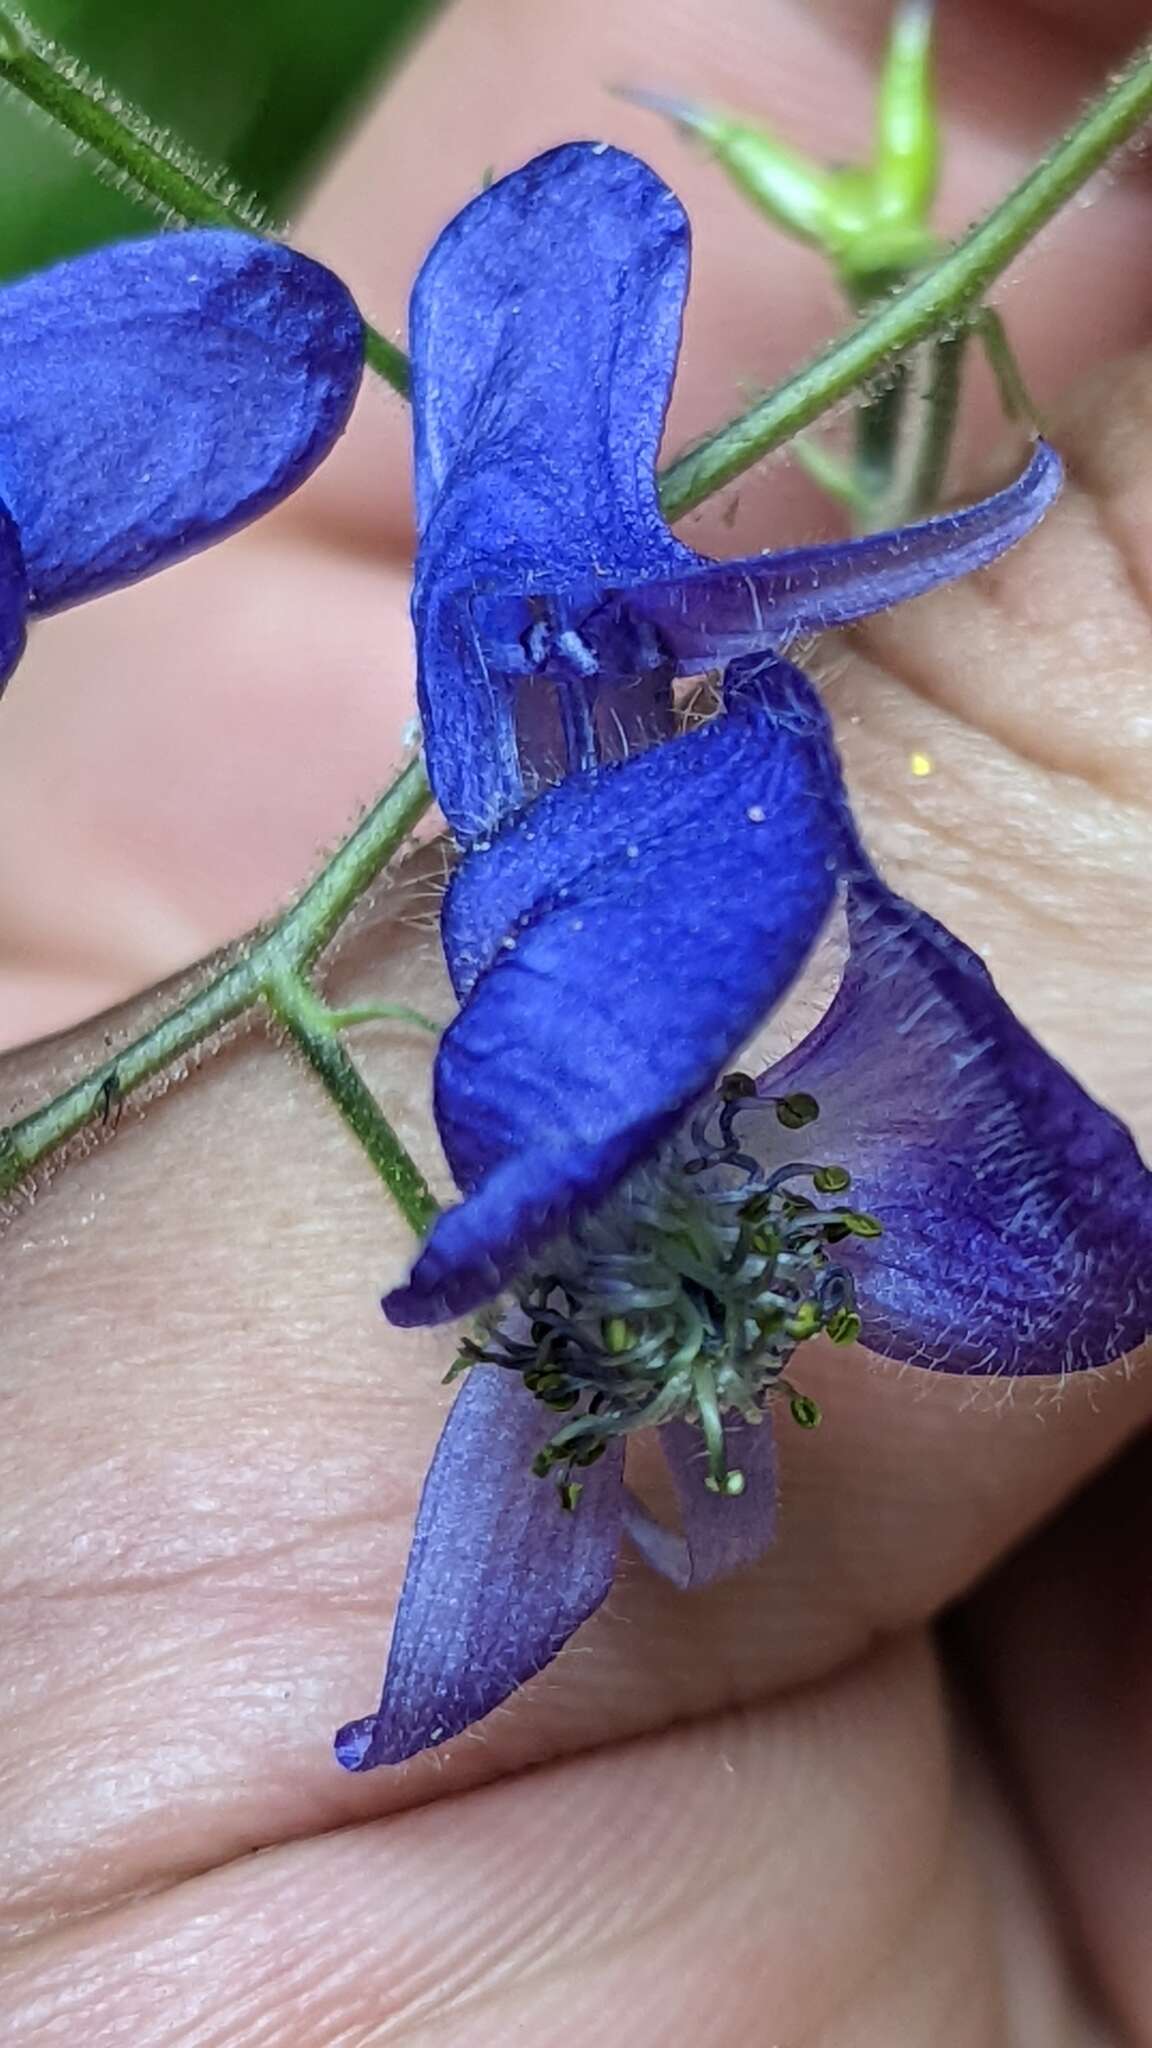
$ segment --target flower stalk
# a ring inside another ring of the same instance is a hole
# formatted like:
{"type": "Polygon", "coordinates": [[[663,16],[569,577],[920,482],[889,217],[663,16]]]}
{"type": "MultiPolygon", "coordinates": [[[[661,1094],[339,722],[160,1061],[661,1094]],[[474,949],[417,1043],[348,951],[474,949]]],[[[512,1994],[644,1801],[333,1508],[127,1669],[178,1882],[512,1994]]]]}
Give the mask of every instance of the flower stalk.
{"type": "Polygon", "coordinates": [[[338,1033],[343,1019],[320,1002],[307,978],[293,967],[273,962],[266,966],[261,979],[261,996],[266,1009],[279,1023],[325,1089],[415,1235],[425,1235],[438,1213],[438,1205],[421,1171],[390,1126],[338,1033]]]}

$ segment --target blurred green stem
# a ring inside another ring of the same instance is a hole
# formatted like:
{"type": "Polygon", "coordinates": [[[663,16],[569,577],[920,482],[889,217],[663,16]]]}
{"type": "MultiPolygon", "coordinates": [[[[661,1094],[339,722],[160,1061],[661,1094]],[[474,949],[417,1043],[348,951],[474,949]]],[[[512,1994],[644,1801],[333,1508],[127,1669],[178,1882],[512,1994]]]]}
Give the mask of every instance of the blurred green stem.
{"type": "MultiPolygon", "coordinates": [[[[261,203],[239,191],[225,173],[209,168],[169,136],[159,138],[143,114],[118,98],[22,18],[0,12],[0,79],[19,91],[127,182],[130,188],[169,217],[189,225],[234,227],[258,235],[277,234],[277,225],[261,203]]],[[[410,392],[409,362],[401,349],[365,322],[365,355],[370,367],[404,397],[410,392]]]]}
{"type": "Polygon", "coordinates": [[[668,517],[678,519],[872,377],[878,369],[935,332],[952,329],[1050,219],[1152,115],[1152,46],[1145,46],[1053,150],[997,208],[925,273],[878,307],[870,316],[745,413],[675,461],[662,478],[662,502],[668,517]]]}

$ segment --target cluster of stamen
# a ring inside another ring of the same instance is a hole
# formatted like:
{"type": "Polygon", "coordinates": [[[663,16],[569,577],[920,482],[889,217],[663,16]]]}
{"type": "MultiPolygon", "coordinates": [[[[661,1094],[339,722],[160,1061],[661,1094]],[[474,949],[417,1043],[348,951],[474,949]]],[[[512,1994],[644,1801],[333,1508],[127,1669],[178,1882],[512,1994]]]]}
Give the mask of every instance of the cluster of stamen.
{"type": "MultiPolygon", "coordinates": [[[[457,1369],[482,1363],[518,1371],[531,1392],[560,1422],[533,1462],[536,1474],[555,1478],[564,1506],[575,1508],[582,1486],[577,1474],[603,1456],[610,1442],[679,1417],[699,1426],[707,1456],[707,1486],[724,1495],[741,1493],[744,1476],[726,1462],[724,1418],[732,1412],[756,1422],[773,1396],[786,1394],[795,1421],[810,1428],[821,1419],[817,1405],[795,1391],[784,1374],[797,1346],[821,1332],[837,1343],[851,1343],[860,1330],[852,1276],[832,1255],[845,1238],[879,1236],[875,1219],[838,1201],[851,1186],[843,1166],[795,1159],[768,1172],[739,1146],[736,1120],[756,1085],[745,1075],[729,1075],[684,1140],[629,1180],[611,1201],[584,1221],[517,1290],[518,1311],[465,1345],[457,1369]]],[[[819,1107],[810,1095],[792,1095],[774,1101],[778,1125],[793,1132],[816,1120],[819,1107]]]]}

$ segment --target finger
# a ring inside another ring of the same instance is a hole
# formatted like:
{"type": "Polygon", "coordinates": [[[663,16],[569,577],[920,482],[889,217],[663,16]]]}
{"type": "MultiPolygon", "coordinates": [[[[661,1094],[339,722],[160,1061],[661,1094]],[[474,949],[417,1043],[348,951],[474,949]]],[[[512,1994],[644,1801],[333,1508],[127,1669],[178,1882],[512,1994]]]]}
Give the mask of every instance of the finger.
{"type": "Polygon", "coordinates": [[[1147,1589],[1152,1541],[1149,1446],[1138,1443],[1118,1470],[1094,1486],[1020,1556],[976,1604],[970,1621],[981,1685],[1009,1759],[1008,1770],[1051,1868],[1059,1871],[1062,1896],[1078,1940],[1094,1957],[1104,1995],[1120,2029],[1140,2040],[1152,2008],[1152,1970],[1145,1908],[1152,1879],[1152,1830],[1148,1733],[1152,1686],[1152,1633],[1147,1589]]]}
{"type": "Polygon", "coordinates": [[[10,2048],[122,2037],[162,2044],[201,2037],[230,2048],[259,2039],[324,2045],[386,2037],[409,2048],[492,2048],[511,2039],[588,2045],[604,2038],[605,2011],[625,2013],[631,2048],[691,2040],[695,2048],[818,2039],[829,2047],[944,2038],[977,2048],[1001,1999],[997,1932],[950,1795],[945,1735],[931,1664],[922,1646],[889,1646],[826,1691],[816,1712],[801,1698],[581,1759],[438,1808],[266,1853],[31,1945],[8,1959],[0,2007],[10,2048]]]}
{"type": "MultiPolygon", "coordinates": [[[[374,1702],[420,1484],[449,1396],[438,1383],[450,1353],[433,1337],[404,1340],[380,1321],[377,1294],[406,1264],[410,1246],[364,1163],[305,1075],[251,1039],[235,1043],[198,1082],[176,1092],[57,1182],[16,1224],[4,1246],[8,1418],[3,1481],[9,1507],[0,1566],[12,1660],[0,1736],[0,1791],[14,1931],[24,1932],[270,1843],[459,1791],[528,1764],[693,1719],[823,1677],[951,1600],[1146,1419],[1152,1385],[1120,1374],[1011,1402],[839,1354],[804,1363],[804,1382],[827,1409],[815,1435],[783,1429],[781,1542],[762,1568],[688,1599],[629,1558],[607,1607],[541,1682],[444,1755],[352,1781],[331,1760],[333,1729],[374,1702]]],[[[339,995],[399,993],[434,1012],[443,995],[429,937],[406,921],[417,907],[392,900],[335,986],[339,995]]],[[[427,1078],[427,1051],[379,1027],[365,1038],[364,1064],[406,1133],[427,1078]]]]}

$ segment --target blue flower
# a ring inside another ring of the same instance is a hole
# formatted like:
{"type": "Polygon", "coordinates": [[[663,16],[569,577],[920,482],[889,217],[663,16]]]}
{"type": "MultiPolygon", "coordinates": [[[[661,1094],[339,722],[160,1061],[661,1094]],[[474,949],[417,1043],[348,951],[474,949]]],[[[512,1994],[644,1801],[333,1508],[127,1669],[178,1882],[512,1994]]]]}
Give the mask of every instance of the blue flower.
{"type": "Polygon", "coordinates": [[[772,1416],[796,1347],[812,1335],[863,1341],[890,1357],[961,1373],[1053,1373],[1101,1364],[1139,1343],[1152,1325],[1152,1183],[1129,1137],[1015,1021],[972,952],[882,883],[858,841],[826,715],[813,688],[779,650],[798,635],[872,611],[989,560],[1034,525],[1059,486],[1057,459],[1042,446],[1014,486],[966,512],[841,545],[713,565],[675,542],[660,519],[652,474],[686,278],[686,224],[671,194],[635,160],[584,146],[555,151],[484,195],[448,228],[417,281],[413,325],[421,547],[414,602],[430,774],[465,853],[445,900],[442,939],[461,1007],[437,1054],[436,1119],[462,1201],[438,1220],[408,1282],[385,1302],[395,1323],[435,1323],[486,1306],[511,1285],[515,1305],[464,1343],[467,1372],[424,1488],[379,1711],[340,1731],[336,1755],[351,1770],[400,1760],[467,1728],[549,1661],[609,1590],[625,1529],[658,1570],[695,1584],[762,1553],[773,1533],[772,1416]],[[809,1039],[760,1079],[723,1071],[796,978],[838,914],[847,940],[839,994],[809,1039]],[[656,1524],[623,1485],[626,1439],[655,1424],[676,1485],[682,1529],[656,1524]],[[672,679],[725,663],[722,710],[709,724],[677,732],[672,679]]]}
{"type": "Polygon", "coordinates": [[[290,494],[319,462],[343,429],[356,394],[363,363],[363,325],[346,288],[325,268],[282,246],[225,230],[163,235],[104,247],[0,288],[0,684],[11,673],[23,648],[26,620],[129,583],[228,534],[290,494]]]}

